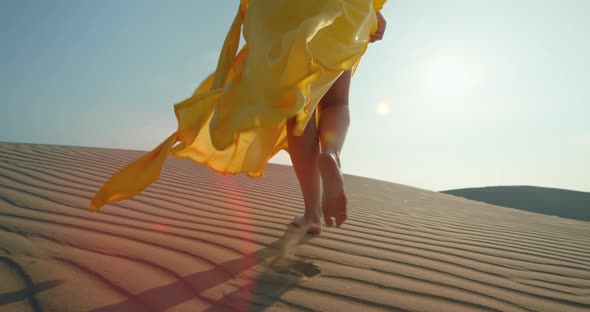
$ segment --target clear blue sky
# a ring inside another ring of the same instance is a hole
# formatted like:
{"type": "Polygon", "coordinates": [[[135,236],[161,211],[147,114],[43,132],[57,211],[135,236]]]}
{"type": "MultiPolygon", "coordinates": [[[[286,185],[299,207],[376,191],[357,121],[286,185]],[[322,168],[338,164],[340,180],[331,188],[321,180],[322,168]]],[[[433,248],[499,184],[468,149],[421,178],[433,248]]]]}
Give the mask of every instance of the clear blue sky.
{"type": "MultiPolygon", "coordinates": [[[[352,124],[342,158],[345,172],[435,190],[492,185],[533,185],[590,191],[590,18],[590,1],[582,0],[448,0],[390,0],[383,11],[389,22],[385,40],[370,47],[353,80],[351,94],[352,124]]],[[[189,96],[203,77],[214,69],[218,51],[237,7],[238,0],[181,0],[167,1],[127,0],[77,1],[1,0],[0,8],[0,141],[75,145],[150,150],[176,129],[173,105],[189,96]]],[[[288,163],[288,156],[280,153],[274,162],[288,163]]]]}

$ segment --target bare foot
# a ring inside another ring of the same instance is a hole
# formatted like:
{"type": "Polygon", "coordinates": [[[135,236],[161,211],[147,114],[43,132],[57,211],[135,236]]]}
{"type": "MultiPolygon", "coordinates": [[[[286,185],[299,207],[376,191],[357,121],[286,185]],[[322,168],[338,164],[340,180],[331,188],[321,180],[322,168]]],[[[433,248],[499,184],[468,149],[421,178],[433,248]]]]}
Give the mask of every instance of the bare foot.
{"type": "Polygon", "coordinates": [[[344,190],[343,178],[340,169],[338,157],[336,154],[322,153],[319,157],[319,167],[322,179],[323,190],[322,201],[322,212],[327,226],[334,226],[339,227],[344,223],[347,218],[347,199],[344,190]]]}
{"type": "Polygon", "coordinates": [[[314,219],[318,219],[316,220],[309,220],[304,216],[299,216],[301,217],[296,217],[291,223],[291,225],[297,228],[306,230],[308,234],[313,235],[319,235],[321,232],[321,223],[319,217],[314,219]]]}

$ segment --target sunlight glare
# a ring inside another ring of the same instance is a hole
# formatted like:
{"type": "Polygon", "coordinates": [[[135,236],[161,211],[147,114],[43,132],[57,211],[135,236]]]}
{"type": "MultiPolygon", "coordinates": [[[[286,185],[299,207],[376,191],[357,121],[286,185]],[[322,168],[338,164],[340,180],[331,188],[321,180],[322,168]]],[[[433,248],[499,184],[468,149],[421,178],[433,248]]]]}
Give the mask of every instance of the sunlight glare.
{"type": "Polygon", "coordinates": [[[440,57],[427,64],[425,74],[425,85],[428,91],[434,96],[440,96],[444,97],[451,96],[458,96],[462,95],[476,83],[473,66],[471,66],[462,59],[450,57],[440,57]]]}
{"type": "Polygon", "coordinates": [[[387,101],[381,101],[377,106],[377,112],[379,115],[384,117],[389,115],[391,110],[391,106],[389,102],[387,101]]]}

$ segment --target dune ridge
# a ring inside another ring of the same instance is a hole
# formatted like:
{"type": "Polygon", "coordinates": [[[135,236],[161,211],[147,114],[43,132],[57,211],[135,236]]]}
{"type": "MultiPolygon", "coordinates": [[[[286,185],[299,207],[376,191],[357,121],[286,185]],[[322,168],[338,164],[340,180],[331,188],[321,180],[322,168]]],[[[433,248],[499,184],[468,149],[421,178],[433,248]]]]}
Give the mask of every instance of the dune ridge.
{"type": "Polygon", "coordinates": [[[284,249],[286,224],[302,212],[302,200],[292,168],[270,164],[263,179],[252,179],[242,176],[224,176],[186,160],[170,158],[166,163],[160,180],[134,199],[106,206],[99,214],[87,211],[91,196],[114,171],[143,153],[137,151],[27,144],[0,143],[0,282],[0,310],[113,311],[244,311],[249,310],[306,311],[323,310],[346,311],[588,311],[590,307],[590,223],[505,208],[402,185],[353,176],[345,176],[351,218],[342,229],[325,229],[319,238],[307,238],[297,247],[284,272],[271,266],[284,249]]]}
{"type": "Polygon", "coordinates": [[[590,221],[590,193],[586,192],[577,191],[553,188],[530,186],[487,186],[489,187],[468,188],[442,191],[442,193],[462,197],[473,200],[501,206],[519,209],[547,215],[551,215],[583,221],[590,221]]]}

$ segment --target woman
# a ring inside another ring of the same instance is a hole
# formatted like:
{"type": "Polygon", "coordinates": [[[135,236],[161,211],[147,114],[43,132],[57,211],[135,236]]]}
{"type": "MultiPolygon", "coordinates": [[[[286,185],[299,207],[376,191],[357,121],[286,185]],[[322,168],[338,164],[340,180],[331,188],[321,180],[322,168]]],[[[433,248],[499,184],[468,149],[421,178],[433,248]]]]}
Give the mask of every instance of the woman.
{"type": "MultiPolygon", "coordinates": [[[[294,136],[294,119],[289,120],[287,127],[289,151],[293,165],[301,187],[305,204],[305,215],[295,219],[291,224],[296,227],[306,229],[309,234],[319,235],[321,231],[321,211],[326,225],[340,227],[347,218],[346,209],[346,197],[344,192],[339,155],[343,146],[350,121],[349,108],[349,88],[352,75],[350,69],[341,75],[322,98],[316,110],[320,110],[320,116],[318,124],[309,121],[302,136],[294,136]],[[323,191],[320,202],[320,176],[321,178],[323,191]]],[[[377,11],[378,23],[377,31],[370,38],[371,43],[382,39],[387,24],[381,13],[377,11]]]]}
{"type": "Polygon", "coordinates": [[[340,226],[346,219],[346,202],[338,158],[349,123],[348,102],[348,91],[351,75],[370,42],[382,39],[385,22],[379,11],[386,0],[250,0],[241,0],[239,9],[225,40],[216,71],[203,81],[192,97],[174,106],[179,128],[155,149],[114,174],[95,195],[91,203],[91,211],[97,211],[107,203],[126,199],[138,194],[158,179],[167,155],[191,159],[222,173],[245,173],[252,177],[261,176],[270,158],[280,150],[286,150],[290,153],[305,200],[305,217],[294,221],[294,225],[307,228],[310,233],[319,234],[320,174],[323,180],[324,191],[322,207],[326,224],[340,226]],[[242,27],[246,43],[238,54],[238,48],[242,27]]]}

